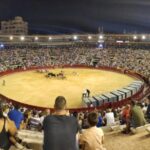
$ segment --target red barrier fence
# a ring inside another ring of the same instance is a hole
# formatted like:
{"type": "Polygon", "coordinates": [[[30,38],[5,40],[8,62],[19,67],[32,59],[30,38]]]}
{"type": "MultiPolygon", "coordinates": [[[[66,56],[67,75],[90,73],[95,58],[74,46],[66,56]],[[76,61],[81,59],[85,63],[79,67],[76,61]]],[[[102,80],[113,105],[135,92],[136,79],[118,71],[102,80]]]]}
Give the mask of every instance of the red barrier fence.
{"type": "MultiPolygon", "coordinates": [[[[145,77],[137,73],[129,71],[129,70],[120,69],[103,66],[101,67],[96,67],[96,68],[91,66],[79,65],[64,65],[62,66],[53,66],[39,67],[35,66],[25,69],[21,69],[9,70],[2,72],[0,72],[0,77],[6,75],[8,75],[14,73],[20,72],[33,70],[40,69],[48,69],[53,68],[51,69],[58,68],[77,68],[98,69],[102,70],[111,71],[123,74],[127,74],[128,75],[139,79],[140,80],[145,81],[145,77]]],[[[143,85],[141,89],[135,94],[128,98],[117,102],[111,103],[107,103],[95,108],[96,107],[84,108],[74,108],[70,109],[71,112],[76,111],[76,112],[85,111],[91,111],[95,109],[99,109],[104,110],[111,107],[111,108],[115,108],[120,107],[127,104],[128,103],[130,103],[131,99],[141,100],[141,99],[149,93],[150,93],[150,87],[148,87],[147,92],[146,90],[144,94],[143,92],[144,88],[145,85],[143,85]]],[[[46,109],[46,107],[40,107],[27,104],[16,101],[5,96],[1,94],[0,95],[0,99],[5,100],[8,102],[12,102],[14,104],[19,104],[20,106],[27,107],[32,109],[36,109],[41,110],[46,109]]],[[[53,108],[49,108],[52,110],[53,110],[53,108]]]]}

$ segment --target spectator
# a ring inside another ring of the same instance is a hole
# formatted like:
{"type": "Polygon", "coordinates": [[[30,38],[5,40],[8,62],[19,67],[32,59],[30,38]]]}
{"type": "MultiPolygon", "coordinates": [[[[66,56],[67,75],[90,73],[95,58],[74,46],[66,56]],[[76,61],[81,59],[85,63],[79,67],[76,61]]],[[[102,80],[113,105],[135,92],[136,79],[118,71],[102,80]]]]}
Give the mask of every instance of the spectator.
{"type": "Polygon", "coordinates": [[[99,113],[98,118],[98,122],[96,126],[99,127],[101,127],[103,124],[103,119],[101,115],[101,113],[99,113]]]}
{"type": "Polygon", "coordinates": [[[49,115],[50,115],[50,109],[46,109],[45,111],[41,113],[40,122],[41,126],[43,126],[43,122],[45,117],[49,115]]]}
{"type": "Polygon", "coordinates": [[[148,97],[149,102],[146,113],[148,119],[150,120],[150,94],[148,97]]]}
{"type": "Polygon", "coordinates": [[[137,105],[135,101],[131,101],[131,126],[134,128],[138,128],[136,127],[142,126],[146,124],[146,121],[144,117],[144,114],[141,107],[137,105]]]}
{"type": "Polygon", "coordinates": [[[126,123],[126,125],[129,121],[130,117],[130,105],[128,103],[123,110],[122,114],[122,118],[121,121],[122,119],[122,124],[126,123]]]}
{"type": "Polygon", "coordinates": [[[32,115],[28,122],[28,129],[35,131],[39,131],[41,128],[40,118],[37,112],[37,111],[34,110],[32,113],[32,115]]]}
{"type": "Polygon", "coordinates": [[[62,96],[58,96],[55,101],[55,105],[54,106],[55,112],[54,114],[50,116],[50,115],[45,118],[43,123],[44,135],[44,147],[43,145],[44,150],[50,150],[48,149],[57,150],[76,150],[77,148],[76,143],[77,145],[76,136],[78,132],[78,125],[77,120],[73,117],[68,116],[68,111],[66,111],[66,99],[62,96]]]}
{"type": "Polygon", "coordinates": [[[10,146],[10,142],[8,134],[9,130],[8,132],[8,123],[5,118],[4,118],[2,109],[0,107],[0,149],[3,149],[8,150],[10,146]]]}
{"type": "Polygon", "coordinates": [[[83,134],[81,134],[79,142],[81,145],[81,150],[107,150],[103,147],[104,141],[104,134],[101,128],[97,128],[96,126],[98,122],[98,114],[94,112],[93,112],[89,114],[88,117],[88,121],[90,128],[84,130],[86,131],[83,131],[83,134]]]}
{"type": "Polygon", "coordinates": [[[21,124],[24,119],[24,118],[23,114],[19,111],[19,105],[15,105],[13,110],[11,110],[8,114],[9,118],[13,121],[14,121],[15,125],[16,125],[17,129],[19,129],[21,124]]]}
{"type": "Polygon", "coordinates": [[[110,109],[108,109],[105,115],[106,123],[107,126],[110,126],[115,124],[115,122],[114,113],[110,111],[112,110],[110,109]]]}
{"type": "Polygon", "coordinates": [[[17,131],[15,125],[8,119],[3,116],[3,112],[1,106],[0,107],[0,149],[8,150],[10,148],[11,144],[11,142],[15,145],[17,146],[18,145],[20,146],[16,141],[14,137],[17,131]]]}

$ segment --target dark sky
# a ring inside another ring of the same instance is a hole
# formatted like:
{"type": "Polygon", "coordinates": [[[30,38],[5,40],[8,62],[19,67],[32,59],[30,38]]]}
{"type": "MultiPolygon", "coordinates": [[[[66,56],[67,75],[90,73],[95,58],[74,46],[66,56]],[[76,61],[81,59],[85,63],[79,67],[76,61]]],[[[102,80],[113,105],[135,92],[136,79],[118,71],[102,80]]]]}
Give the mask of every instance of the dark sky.
{"type": "Polygon", "coordinates": [[[150,0],[0,0],[0,20],[6,20],[11,19],[15,16],[22,16],[29,24],[30,33],[45,33],[49,34],[54,33],[52,34],[63,33],[94,33],[98,32],[98,27],[103,27],[105,32],[122,33],[125,29],[127,33],[128,32],[150,32],[150,0]]]}

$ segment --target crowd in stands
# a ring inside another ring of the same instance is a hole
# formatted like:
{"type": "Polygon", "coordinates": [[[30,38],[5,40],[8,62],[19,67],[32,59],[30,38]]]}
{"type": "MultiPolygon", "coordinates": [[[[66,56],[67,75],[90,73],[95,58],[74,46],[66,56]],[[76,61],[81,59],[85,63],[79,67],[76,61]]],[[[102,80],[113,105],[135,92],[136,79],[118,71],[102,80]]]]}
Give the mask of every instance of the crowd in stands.
{"type": "Polygon", "coordinates": [[[42,132],[44,129],[44,150],[48,149],[50,145],[54,146],[54,150],[59,148],[59,146],[64,147],[64,150],[66,145],[70,146],[70,150],[72,150],[73,143],[76,143],[75,149],[79,143],[81,149],[88,150],[95,150],[94,147],[97,146],[101,148],[100,150],[106,150],[103,146],[103,139],[104,133],[101,127],[107,126],[111,126],[119,124],[121,125],[125,123],[126,127],[123,133],[130,133],[130,129],[139,127],[144,125],[149,122],[150,124],[150,96],[142,101],[141,102],[131,101],[131,104],[127,104],[127,105],[120,108],[112,109],[107,109],[106,111],[96,110],[92,113],[88,112],[69,112],[66,108],[66,101],[64,97],[60,96],[56,98],[54,107],[56,111],[52,112],[48,109],[44,111],[35,110],[23,107],[6,102],[1,100],[0,103],[0,149],[6,146],[6,150],[10,145],[10,143],[14,145],[18,148],[22,149],[22,146],[18,142],[15,136],[17,130],[25,129],[27,130],[38,131],[42,132]],[[75,136],[78,131],[79,135],[79,142],[75,141],[72,136],[75,136]],[[72,138],[71,142],[73,142],[72,145],[66,141],[67,137],[68,139],[72,138]],[[66,131],[65,135],[63,137],[64,132],[61,131],[66,131]],[[67,119],[71,116],[71,120],[67,119]],[[55,143],[60,143],[56,145],[55,143]],[[84,144],[84,148],[82,147],[84,144]],[[54,140],[47,140],[52,139],[54,140]],[[9,138],[6,137],[9,136],[9,138]]]}
{"type": "Polygon", "coordinates": [[[55,48],[41,48],[37,49],[29,48],[20,49],[22,48],[10,49],[2,49],[0,52],[0,71],[4,71],[8,69],[14,69],[19,67],[24,68],[26,68],[34,66],[46,66],[69,65],[80,64],[89,65],[87,66],[93,65],[93,62],[96,58],[97,62],[97,66],[107,66],[112,67],[121,68],[134,71],[139,73],[143,75],[148,79],[150,80],[150,52],[149,50],[145,50],[139,49],[137,50],[121,48],[106,48],[102,49],[86,47],[77,47],[59,48],[55,47],[55,48]]]}
{"type": "MultiPolygon", "coordinates": [[[[138,102],[133,101],[129,104],[120,108],[112,109],[107,109],[106,111],[96,110],[92,113],[88,112],[69,112],[66,108],[66,101],[64,97],[57,97],[54,107],[56,111],[52,112],[48,109],[44,111],[22,107],[0,100],[0,148],[5,150],[9,149],[10,145],[15,145],[19,149],[24,149],[24,146],[18,143],[22,142],[16,138],[16,134],[18,130],[24,129],[28,130],[44,132],[44,143],[43,150],[49,150],[50,146],[54,150],[76,150],[80,147],[81,150],[105,150],[103,143],[104,143],[104,135],[103,131],[100,127],[108,126],[112,126],[118,124],[125,124],[126,126],[124,133],[130,133],[131,127],[134,128],[145,125],[148,122],[150,122],[150,97],[144,101],[138,102]]],[[[36,66],[49,66],[83,64],[88,66],[93,65],[93,61],[96,59],[98,61],[97,66],[106,66],[126,69],[134,71],[140,73],[146,77],[150,80],[150,51],[146,50],[119,49],[107,48],[103,49],[91,48],[83,48],[72,47],[68,48],[47,48],[33,49],[29,48],[19,49],[4,49],[0,50],[0,73],[9,69],[22,68],[27,69],[25,68],[36,66]]]]}

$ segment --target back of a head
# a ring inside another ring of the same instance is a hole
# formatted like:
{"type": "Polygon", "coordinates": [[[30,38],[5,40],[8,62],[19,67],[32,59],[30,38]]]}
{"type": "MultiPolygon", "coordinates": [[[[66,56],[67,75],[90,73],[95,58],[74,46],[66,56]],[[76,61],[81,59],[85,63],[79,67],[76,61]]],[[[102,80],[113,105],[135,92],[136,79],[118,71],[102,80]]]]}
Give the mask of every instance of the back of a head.
{"type": "Polygon", "coordinates": [[[65,97],[61,96],[58,96],[55,101],[54,108],[57,110],[62,110],[66,109],[66,101],[65,97]]]}
{"type": "Polygon", "coordinates": [[[14,107],[17,111],[18,110],[20,109],[20,106],[17,104],[15,104],[14,107]]]}
{"type": "Polygon", "coordinates": [[[98,114],[95,112],[91,112],[90,114],[89,112],[88,118],[88,122],[90,126],[96,126],[98,122],[98,114]]]}
{"type": "Polygon", "coordinates": [[[112,112],[110,108],[105,111],[108,113],[112,112]]]}
{"type": "Polygon", "coordinates": [[[37,114],[37,111],[33,110],[32,114],[34,118],[37,114]]]}
{"type": "Polygon", "coordinates": [[[135,106],[136,105],[136,101],[134,100],[131,101],[131,106],[135,106]]]}
{"type": "Polygon", "coordinates": [[[130,107],[130,105],[128,104],[124,107],[127,109],[131,108],[130,107]]]}

